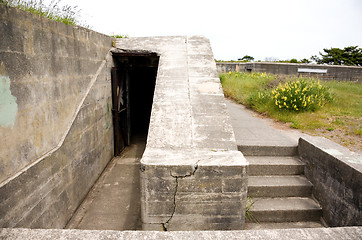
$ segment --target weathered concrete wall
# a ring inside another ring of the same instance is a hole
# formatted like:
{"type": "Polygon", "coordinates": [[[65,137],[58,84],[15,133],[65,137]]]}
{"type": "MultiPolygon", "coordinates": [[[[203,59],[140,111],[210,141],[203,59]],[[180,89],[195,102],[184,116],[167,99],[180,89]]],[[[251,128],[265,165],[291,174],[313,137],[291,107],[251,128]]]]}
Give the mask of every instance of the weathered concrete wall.
{"type": "Polygon", "coordinates": [[[302,161],[306,163],[305,170],[305,174],[309,180],[313,183],[313,194],[317,199],[321,205],[323,210],[323,218],[329,226],[335,227],[338,226],[362,226],[362,193],[361,189],[362,183],[362,156],[353,152],[331,141],[321,137],[304,137],[299,140],[298,150],[302,161]]]}
{"type": "Polygon", "coordinates": [[[142,212],[143,230],[193,230],[242,229],[245,221],[245,208],[247,185],[247,161],[237,149],[234,135],[228,114],[209,41],[202,37],[172,37],[121,39],[117,41],[117,47],[128,49],[142,49],[157,52],[160,56],[158,72],[146,149],[141,162],[142,212]]]}
{"type": "Polygon", "coordinates": [[[217,69],[219,73],[223,73],[233,71],[239,72],[248,71],[263,72],[275,74],[298,75],[316,77],[327,80],[337,79],[336,80],[358,81],[358,82],[362,81],[362,67],[346,66],[317,65],[313,64],[304,64],[282,63],[260,62],[247,63],[217,62],[217,69]],[[298,73],[298,69],[302,69],[320,69],[327,70],[327,73],[298,73]]]}
{"type": "Polygon", "coordinates": [[[0,134],[2,138],[0,146],[0,227],[59,228],[63,227],[113,155],[113,141],[111,107],[110,70],[112,59],[108,52],[111,47],[112,38],[83,28],[64,25],[41,17],[0,4],[0,56],[1,70],[0,91],[6,93],[0,97],[0,134]]]}

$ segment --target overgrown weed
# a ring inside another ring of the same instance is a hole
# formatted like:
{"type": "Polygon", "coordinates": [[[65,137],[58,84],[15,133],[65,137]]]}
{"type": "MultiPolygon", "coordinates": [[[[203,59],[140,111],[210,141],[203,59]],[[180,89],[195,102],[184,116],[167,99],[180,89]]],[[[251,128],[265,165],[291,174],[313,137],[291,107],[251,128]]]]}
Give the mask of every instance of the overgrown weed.
{"type": "Polygon", "coordinates": [[[49,19],[64,23],[68,25],[78,25],[86,28],[90,28],[90,26],[81,20],[80,14],[81,10],[77,6],[63,5],[60,4],[61,0],[52,0],[49,5],[45,5],[43,0],[0,0],[0,4],[3,4],[7,6],[13,7],[41,16],[45,17],[49,19]]]}
{"type": "Polygon", "coordinates": [[[247,219],[252,222],[257,223],[258,223],[258,221],[256,217],[251,213],[251,209],[252,207],[255,203],[255,202],[252,197],[247,197],[245,209],[245,215],[246,219],[247,219]]]}

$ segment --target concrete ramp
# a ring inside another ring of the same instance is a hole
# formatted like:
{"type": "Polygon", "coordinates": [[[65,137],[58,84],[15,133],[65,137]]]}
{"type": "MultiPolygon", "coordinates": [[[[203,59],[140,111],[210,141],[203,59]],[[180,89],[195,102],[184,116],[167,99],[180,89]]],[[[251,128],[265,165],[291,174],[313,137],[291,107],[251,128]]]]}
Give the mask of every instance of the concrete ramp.
{"type": "Polygon", "coordinates": [[[160,59],[153,102],[148,138],[145,152],[141,161],[142,214],[143,230],[213,230],[242,229],[245,221],[245,206],[247,186],[247,161],[237,149],[234,135],[217,72],[215,63],[209,41],[205,38],[197,36],[189,37],[161,37],[121,39],[116,42],[116,48],[134,50],[146,50],[154,52],[160,55],[160,59]]]}

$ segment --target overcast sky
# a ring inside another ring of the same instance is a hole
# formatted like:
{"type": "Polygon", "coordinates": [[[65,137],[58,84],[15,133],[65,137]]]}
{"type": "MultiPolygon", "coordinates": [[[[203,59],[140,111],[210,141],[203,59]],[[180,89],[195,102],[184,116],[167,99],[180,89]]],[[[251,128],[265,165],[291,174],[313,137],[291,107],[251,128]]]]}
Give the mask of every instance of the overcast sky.
{"type": "Polygon", "coordinates": [[[265,58],[273,58],[284,60],[293,58],[302,59],[316,55],[324,48],[337,47],[342,48],[347,46],[356,45],[362,47],[362,0],[220,0],[216,1],[210,0],[107,0],[100,1],[82,0],[61,0],[61,3],[79,7],[82,11],[82,18],[96,31],[106,34],[127,34],[131,37],[148,36],[202,35],[210,39],[215,58],[219,60],[236,60],[246,55],[251,55],[257,60],[265,60],[265,58]]]}

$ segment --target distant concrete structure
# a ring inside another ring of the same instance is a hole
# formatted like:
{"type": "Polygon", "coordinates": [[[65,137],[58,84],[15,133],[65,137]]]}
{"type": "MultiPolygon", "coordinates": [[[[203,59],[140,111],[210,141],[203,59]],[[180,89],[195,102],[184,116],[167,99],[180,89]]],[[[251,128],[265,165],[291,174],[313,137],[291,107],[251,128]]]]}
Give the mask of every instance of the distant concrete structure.
{"type": "Polygon", "coordinates": [[[232,71],[241,72],[264,72],[273,74],[296,75],[310,77],[317,77],[326,80],[338,80],[360,82],[362,81],[362,67],[352,66],[321,65],[313,64],[305,64],[285,63],[263,62],[249,62],[245,63],[233,62],[217,62],[217,69],[219,73],[223,73],[232,71]]]}

